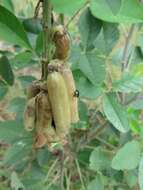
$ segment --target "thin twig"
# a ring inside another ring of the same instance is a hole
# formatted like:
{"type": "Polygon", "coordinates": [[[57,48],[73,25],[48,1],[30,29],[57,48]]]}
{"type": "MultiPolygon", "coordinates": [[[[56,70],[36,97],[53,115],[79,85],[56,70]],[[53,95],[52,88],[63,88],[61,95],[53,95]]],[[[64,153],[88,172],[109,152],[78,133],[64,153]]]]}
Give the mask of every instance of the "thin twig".
{"type": "Polygon", "coordinates": [[[115,149],[117,148],[111,144],[107,142],[103,139],[98,136],[95,138],[102,143],[106,145],[104,146],[106,146],[114,150],[115,149]]]}
{"type": "Polygon", "coordinates": [[[121,65],[121,70],[123,73],[126,68],[127,70],[128,60],[128,54],[131,38],[132,40],[132,36],[134,32],[134,30],[136,25],[134,24],[132,24],[129,30],[128,36],[126,37],[125,44],[123,52],[123,55],[121,65]]]}
{"type": "Polygon", "coordinates": [[[86,145],[87,145],[94,139],[105,129],[108,122],[106,120],[105,122],[102,126],[98,127],[95,131],[91,131],[88,133],[88,137],[85,139],[86,138],[82,139],[81,140],[78,144],[77,147],[77,151],[75,152],[77,152],[82,149],[84,149],[86,145]]]}
{"type": "Polygon", "coordinates": [[[70,182],[71,178],[70,173],[68,177],[68,172],[69,171],[65,170],[66,183],[66,190],[70,190],[70,182]]]}
{"type": "Polygon", "coordinates": [[[87,1],[83,6],[76,11],[76,12],[70,19],[66,25],[66,28],[68,28],[71,23],[79,14],[89,3],[89,1],[87,1]]]}
{"type": "MultiPolygon", "coordinates": [[[[132,38],[135,28],[136,25],[134,24],[132,24],[129,30],[128,35],[126,38],[125,43],[125,45],[123,51],[123,55],[121,65],[121,71],[123,75],[125,71],[128,70],[129,53],[129,50],[130,42],[132,38]]],[[[121,96],[121,101],[123,105],[125,101],[125,97],[126,98],[124,93],[122,93],[121,96]]]]}
{"type": "Polygon", "coordinates": [[[79,163],[77,159],[75,159],[75,161],[77,169],[80,179],[82,187],[83,190],[86,190],[83,180],[82,175],[80,168],[79,163]]]}
{"type": "Polygon", "coordinates": [[[51,181],[47,187],[47,190],[49,190],[53,184],[57,181],[59,177],[59,173],[57,173],[54,177],[52,181],[51,181]]]}
{"type": "Polygon", "coordinates": [[[40,8],[40,4],[42,1],[43,0],[39,0],[35,8],[34,17],[35,18],[37,18],[39,13],[40,8]]]}
{"type": "Polygon", "coordinates": [[[51,174],[51,173],[55,167],[58,161],[58,159],[56,159],[50,168],[46,177],[45,178],[44,182],[46,183],[48,181],[49,177],[51,174]]]}
{"type": "Polygon", "coordinates": [[[65,190],[64,185],[64,181],[63,183],[64,179],[64,153],[62,150],[61,154],[60,163],[60,188],[61,190],[65,190]]]}
{"type": "Polygon", "coordinates": [[[139,96],[139,94],[136,95],[129,100],[124,103],[125,107],[126,106],[130,104],[138,99],[140,99],[139,96]]]}

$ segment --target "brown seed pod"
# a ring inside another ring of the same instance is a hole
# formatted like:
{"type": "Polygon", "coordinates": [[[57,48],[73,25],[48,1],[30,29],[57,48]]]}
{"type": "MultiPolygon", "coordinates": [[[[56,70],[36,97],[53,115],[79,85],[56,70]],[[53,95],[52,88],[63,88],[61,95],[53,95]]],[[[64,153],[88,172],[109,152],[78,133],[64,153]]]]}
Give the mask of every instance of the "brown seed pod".
{"type": "Polygon", "coordinates": [[[29,99],[35,97],[40,91],[40,86],[39,81],[36,81],[34,82],[28,86],[27,90],[26,94],[27,92],[27,99],[29,99]]]}
{"type": "Polygon", "coordinates": [[[34,148],[41,148],[46,145],[47,141],[47,139],[45,135],[43,134],[45,133],[39,132],[38,132],[36,136],[34,144],[34,148]]]}
{"type": "Polygon", "coordinates": [[[77,92],[76,87],[72,72],[69,66],[64,66],[61,73],[62,73],[62,75],[66,84],[67,89],[70,103],[71,120],[72,123],[77,123],[79,120],[78,104],[78,90],[77,92]]]}
{"type": "Polygon", "coordinates": [[[28,131],[32,131],[34,129],[35,125],[35,98],[31,98],[33,99],[28,100],[27,104],[25,108],[24,114],[23,118],[24,116],[24,125],[26,130],[28,131]]]}
{"type": "Polygon", "coordinates": [[[48,127],[46,126],[51,126],[52,119],[51,110],[51,109],[48,98],[48,94],[44,92],[40,92],[36,97],[36,128],[38,131],[43,130],[41,129],[48,127]]]}
{"type": "Polygon", "coordinates": [[[47,85],[49,97],[50,102],[52,110],[52,113],[56,128],[56,131],[58,135],[60,138],[65,137],[66,134],[68,133],[71,121],[70,114],[70,106],[69,101],[68,94],[65,82],[62,76],[59,72],[53,72],[48,75],[47,81],[47,85]]]}
{"type": "Polygon", "coordinates": [[[59,139],[57,139],[55,130],[52,126],[52,118],[51,109],[48,96],[48,93],[44,92],[40,92],[36,97],[36,124],[37,136],[36,140],[35,147],[39,148],[43,146],[47,143],[51,143],[56,141],[59,139]]]}
{"type": "Polygon", "coordinates": [[[55,26],[54,30],[53,41],[55,45],[56,49],[55,51],[54,58],[55,59],[65,60],[68,57],[70,48],[70,42],[69,35],[68,35],[66,30],[64,26],[60,25],[56,26],[55,26]]]}

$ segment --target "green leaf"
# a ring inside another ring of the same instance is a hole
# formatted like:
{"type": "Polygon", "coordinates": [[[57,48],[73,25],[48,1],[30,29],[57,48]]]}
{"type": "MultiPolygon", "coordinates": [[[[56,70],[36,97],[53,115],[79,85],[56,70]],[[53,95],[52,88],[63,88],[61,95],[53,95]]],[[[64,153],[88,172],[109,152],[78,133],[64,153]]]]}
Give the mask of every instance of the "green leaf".
{"type": "Polygon", "coordinates": [[[114,1],[110,0],[106,0],[112,12],[112,13],[116,15],[120,9],[122,1],[123,0],[116,0],[114,1]]]}
{"type": "Polygon", "coordinates": [[[130,188],[133,188],[137,183],[137,179],[138,181],[137,176],[134,171],[130,171],[126,174],[125,178],[127,183],[130,188]]]}
{"type": "Polygon", "coordinates": [[[2,100],[7,93],[8,92],[8,88],[6,84],[2,81],[0,79],[0,100],[2,100]]]}
{"type": "Polygon", "coordinates": [[[21,181],[20,180],[16,172],[12,172],[11,177],[11,188],[15,190],[19,190],[20,189],[25,190],[25,188],[21,181]]]}
{"type": "Polygon", "coordinates": [[[65,0],[59,0],[61,1],[57,0],[51,0],[51,2],[53,5],[55,11],[59,13],[63,13],[69,15],[73,14],[75,12],[79,9],[85,4],[86,0],[71,0],[73,1],[65,0]]]}
{"type": "Polygon", "coordinates": [[[100,19],[108,22],[121,23],[133,23],[142,22],[143,16],[143,7],[139,1],[135,0],[122,0],[122,5],[119,1],[115,1],[118,3],[116,3],[110,0],[92,0],[90,6],[91,11],[94,16],[100,19]],[[115,12],[113,11],[114,9],[115,11],[115,12]],[[117,13],[116,15],[114,14],[117,13]]]}
{"type": "MultiPolygon", "coordinates": [[[[85,10],[80,17],[78,25],[80,34],[81,36],[81,40],[84,45],[86,49],[92,49],[96,46],[99,51],[99,47],[97,42],[100,40],[97,38],[99,34],[102,36],[103,43],[105,47],[107,53],[109,54],[113,48],[120,36],[119,33],[118,26],[117,24],[113,24],[106,22],[104,22],[98,19],[93,16],[88,7],[88,9],[85,10]],[[86,31],[85,29],[86,27],[86,31]]],[[[103,48],[102,51],[100,52],[103,52],[103,48]]]]}
{"type": "Polygon", "coordinates": [[[11,61],[13,66],[17,69],[19,69],[23,68],[27,66],[31,66],[32,62],[33,55],[32,52],[26,51],[22,52],[21,52],[16,55],[15,56],[11,61]]]}
{"type": "Polygon", "coordinates": [[[7,109],[8,111],[16,114],[16,118],[18,119],[22,119],[23,118],[23,114],[26,102],[26,99],[25,98],[17,97],[11,100],[9,105],[7,109]]]}
{"type": "Polygon", "coordinates": [[[128,93],[135,92],[133,93],[141,92],[143,89],[143,77],[139,76],[128,75],[124,76],[121,80],[117,81],[114,81],[113,84],[113,90],[117,92],[121,92],[128,93]]]}
{"type": "Polygon", "coordinates": [[[24,134],[24,130],[23,123],[21,121],[17,121],[9,120],[11,121],[6,121],[0,122],[0,140],[2,140],[8,143],[11,143],[17,140],[17,139],[21,139],[24,134]]]}
{"type": "Polygon", "coordinates": [[[33,76],[29,75],[22,75],[24,76],[19,76],[18,79],[21,83],[21,84],[24,89],[28,87],[32,82],[36,80],[37,79],[33,76]]]}
{"type": "Polygon", "coordinates": [[[94,47],[94,42],[96,38],[100,32],[102,26],[102,22],[94,17],[91,13],[89,9],[89,8],[85,10],[80,17],[78,25],[79,29],[79,30],[81,37],[82,42],[87,49],[90,49],[94,47]]]}
{"type": "Polygon", "coordinates": [[[94,100],[100,96],[100,94],[101,96],[103,91],[102,87],[97,85],[98,86],[93,85],[83,74],[82,75],[80,71],[77,70],[72,73],[74,73],[74,77],[76,82],[76,87],[79,91],[81,99],[82,98],[92,99],[94,100]]]}
{"type": "Polygon", "coordinates": [[[124,133],[128,131],[129,129],[128,115],[127,115],[126,111],[122,105],[118,103],[114,96],[115,95],[111,93],[106,95],[105,94],[103,101],[103,109],[105,114],[107,118],[112,124],[115,128],[119,130],[119,131],[124,133]]]}
{"type": "Polygon", "coordinates": [[[14,8],[12,0],[2,0],[1,5],[8,9],[9,11],[14,12],[14,8]]]}
{"type": "Polygon", "coordinates": [[[27,18],[29,19],[26,19],[23,21],[23,25],[26,31],[34,34],[39,34],[42,30],[42,23],[41,25],[42,21],[40,19],[34,18],[27,18]]]}
{"type": "Polygon", "coordinates": [[[139,182],[140,190],[143,190],[143,158],[142,156],[139,166],[139,171],[138,176],[139,176],[138,180],[139,182]]]}
{"type": "Polygon", "coordinates": [[[133,140],[133,141],[127,143],[120,149],[118,151],[114,157],[112,161],[112,168],[118,170],[126,170],[124,169],[130,170],[134,169],[138,166],[140,159],[140,152],[141,154],[140,146],[138,142],[138,141],[133,140]]]}
{"type": "Polygon", "coordinates": [[[110,168],[110,158],[109,154],[100,147],[96,147],[98,148],[95,148],[93,152],[91,153],[90,158],[90,169],[91,169],[95,171],[100,171],[110,168]]]}
{"type": "Polygon", "coordinates": [[[118,25],[116,24],[109,23],[105,22],[103,22],[103,32],[105,44],[105,46],[107,54],[111,53],[111,52],[113,48],[116,44],[120,37],[120,34],[118,29],[118,25]]]}
{"type": "Polygon", "coordinates": [[[79,116],[80,120],[75,126],[76,128],[81,129],[86,129],[88,126],[89,119],[88,116],[88,111],[87,106],[84,102],[80,101],[79,101],[78,105],[79,109],[79,116]]]}
{"type": "Polygon", "coordinates": [[[35,51],[38,53],[36,54],[41,54],[43,50],[43,32],[41,32],[38,36],[36,40],[36,44],[35,51]]]}
{"type": "Polygon", "coordinates": [[[138,98],[130,104],[130,107],[136,110],[142,110],[143,108],[143,102],[142,98],[138,97],[140,98],[138,98]]]}
{"type": "Polygon", "coordinates": [[[29,159],[29,155],[31,151],[31,147],[32,149],[31,145],[28,145],[28,143],[23,143],[22,141],[20,142],[20,141],[14,144],[13,145],[13,146],[8,149],[5,154],[3,160],[3,164],[15,166],[17,164],[24,162],[29,159]]]}
{"type": "Polygon", "coordinates": [[[48,163],[49,159],[50,153],[47,148],[42,148],[44,149],[39,149],[37,152],[37,160],[40,167],[41,165],[41,167],[46,164],[48,163]]]}
{"type": "Polygon", "coordinates": [[[105,61],[104,59],[97,56],[96,53],[97,52],[88,52],[86,53],[81,55],[80,57],[79,64],[79,68],[83,74],[87,77],[92,84],[96,86],[100,86],[103,82],[105,78],[105,61]]]}
{"type": "Polygon", "coordinates": [[[25,98],[17,97],[13,99],[12,99],[7,109],[8,109],[9,112],[16,113],[16,114],[21,112],[21,109],[22,111],[24,107],[26,102],[25,98]]]}
{"type": "Polygon", "coordinates": [[[2,6],[0,4],[0,39],[4,40],[13,44],[19,45],[26,48],[31,49],[31,47],[26,34],[22,25],[19,21],[12,13],[2,6]]]}
{"type": "Polygon", "coordinates": [[[88,184],[87,190],[104,190],[104,183],[102,175],[97,175],[97,177],[88,184]]]}
{"type": "Polygon", "coordinates": [[[9,85],[13,85],[14,81],[14,76],[11,66],[7,57],[6,56],[2,56],[0,59],[0,75],[9,85]]]}

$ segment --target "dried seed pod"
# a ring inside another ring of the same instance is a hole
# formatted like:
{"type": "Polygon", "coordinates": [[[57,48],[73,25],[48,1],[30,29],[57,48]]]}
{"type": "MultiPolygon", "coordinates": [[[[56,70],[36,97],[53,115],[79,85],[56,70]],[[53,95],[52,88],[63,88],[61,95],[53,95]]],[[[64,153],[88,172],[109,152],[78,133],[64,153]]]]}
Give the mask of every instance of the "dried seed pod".
{"type": "Polygon", "coordinates": [[[56,26],[55,25],[54,32],[53,41],[55,44],[56,49],[55,52],[54,58],[56,59],[65,60],[68,56],[70,48],[70,41],[69,36],[64,26],[60,25],[56,26]]]}
{"type": "Polygon", "coordinates": [[[46,92],[47,92],[47,82],[46,81],[42,81],[41,83],[40,81],[40,90],[46,92]]]}
{"type": "Polygon", "coordinates": [[[53,72],[48,75],[47,81],[47,85],[49,97],[50,102],[52,110],[52,112],[56,128],[56,131],[58,135],[60,138],[65,137],[66,134],[68,133],[71,121],[70,114],[70,106],[69,101],[68,94],[65,82],[62,76],[59,72],[53,72]]]}
{"type": "Polygon", "coordinates": [[[44,145],[48,143],[48,144],[52,143],[56,141],[57,143],[58,139],[55,130],[52,126],[52,120],[51,107],[49,102],[48,93],[44,92],[40,92],[36,97],[36,125],[37,135],[35,145],[36,148],[40,148],[44,146],[44,145]]]}
{"type": "Polygon", "coordinates": [[[70,103],[71,120],[72,123],[77,123],[79,120],[78,103],[78,99],[79,93],[76,89],[76,87],[72,72],[69,66],[64,66],[62,70],[62,75],[66,84],[67,89],[70,103]]]}
{"type": "Polygon", "coordinates": [[[27,92],[27,99],[29,99],[35,97],[40,91],[40,86],[38,81],[36,81],[34,82],[28,86],[27,90],[26,94],[27,92]]]}
{"type": "Polygon", "coordinates": [[[35,139],[34,148],[41,148],[46,145],[47,141],[47,139],[44,133],[40,132],[38,132],[35,139]]]}
{"type": "Polygon", "coordinates": [[[44,92],[40,92],[36,97],[36,129],[39,131],[43,129],[43,128],[47,128],[47,126],[50,126],[51,128],[52,117],[50,104],[48,98],[48,94],[44,92]]]}
{"type": "Polygon", "coordinates": [[[28,100],[24,113],[24,125],[26,130],[28,131],[32,131],[34,129],[35,125],[35,98],[31,98],[33,99],[28,100]]]}
{"type": "Polygon", "coordinates": [[[53,61],[52,59],[48,65],[48,73],[51,73],[55,71],[56,72],[60,72],[62,69],[64,62],[64,61],[57,59],[53,59],[53,61]]]}

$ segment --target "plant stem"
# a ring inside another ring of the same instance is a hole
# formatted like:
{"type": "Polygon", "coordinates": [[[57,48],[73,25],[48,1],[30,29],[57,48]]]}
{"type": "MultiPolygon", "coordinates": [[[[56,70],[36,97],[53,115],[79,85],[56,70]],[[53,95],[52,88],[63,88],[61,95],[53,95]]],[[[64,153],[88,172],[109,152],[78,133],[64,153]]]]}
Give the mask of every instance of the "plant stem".
{"type": "Polygon", "coordinates": [[[46,184],[49,179],[49,177],[53,171],[58,161],[58,159],[56,159],[49,169],[48,173],[45,178],[44,181],[46,184]]]}
{"type": "Polygon", "coordinates": [[[128,36],[126,38],[125,44],[123,52],[122,63],[121,71],[123,72],[128,68],[126,68],[128,64],[128,54],[131,38],[132,40],[132,36],[134,32],[135,26],[135,24],[132,24],[129,30],[128,36]]]}
{"type": "Polygon", "coordinates": [[[89,1],[86,1],[84,5],[76,11],[76,12],[70,19],[66,25],[66,28],[68,28],[71,23],[79,14],[89,3],[89,1]]]}
{"type": "MultiPolygon", "coordinates": [[[[121,71],[123,75],[124,73],[124,72],[128,70],[129,55],[129,49],[131,40],[136,26],[135,24],[132,24],[129,30],[128,35],[125,40],[125,45],[123,51],[123,55],[121,65],[121,71]]],[[[125,94],[123,94],[125,93],[121,94],[121,101],[123,105],[125,101],[125,94]]]]}
{"type": "Polygon", "coordinates": [[[50,0],[43,0],[43,34],[44,32],[43,37],[43,54],[42,71],[42,78],[45,79],[47,78],[47,66],[50,61],[50,45],[51,41],[50,39],[51,33],[50,35],[51,27],[51,15],[52,9],[50,0]]]}
{"type": "Polygon", "coordinates": [[[60,14],[60,22],[63,26],[64,24],[64,14],[60,14]]]}
{"type": "Polygon", "coordinates": [[[82,187],[82,190],[85,190],[86,189],[84,184],[82,175],[81,171],[78,160],[76,158],[75,161],[77,169],[80,179],[82,187]]]}
{"type": "Polygon", "coordinates": [[[60,165],[60,190],[64,190],[65,189],[64,186],[64,153],[62,150],[61,154],[60,165]]]}

